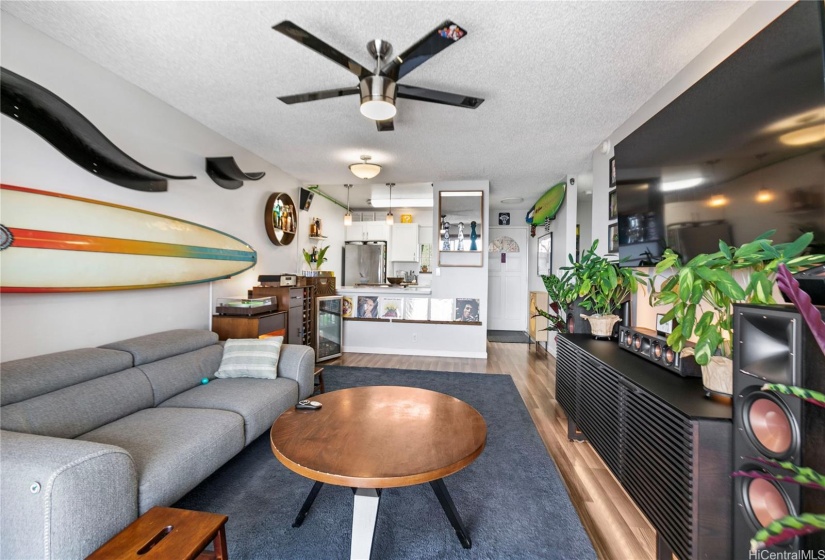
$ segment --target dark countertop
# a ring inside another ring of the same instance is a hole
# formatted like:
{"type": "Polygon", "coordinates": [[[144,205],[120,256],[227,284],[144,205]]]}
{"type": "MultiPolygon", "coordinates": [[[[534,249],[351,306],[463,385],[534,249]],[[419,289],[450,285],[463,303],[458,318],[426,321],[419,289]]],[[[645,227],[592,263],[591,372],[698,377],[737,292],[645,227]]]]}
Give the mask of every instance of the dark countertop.
{"type": "Polygon", "coordinates": [[[621,374],[629,381],[650,393],[691,419],[725,420],[730,421],[732,417],[732,406],[706,397],[701,378],[695,377],[682,377],[629,352],[620,348],[615,341],[595,340],[590,335],[578,334],[560,334],[559,336],[592,355],[598,361],[621,374]]]}

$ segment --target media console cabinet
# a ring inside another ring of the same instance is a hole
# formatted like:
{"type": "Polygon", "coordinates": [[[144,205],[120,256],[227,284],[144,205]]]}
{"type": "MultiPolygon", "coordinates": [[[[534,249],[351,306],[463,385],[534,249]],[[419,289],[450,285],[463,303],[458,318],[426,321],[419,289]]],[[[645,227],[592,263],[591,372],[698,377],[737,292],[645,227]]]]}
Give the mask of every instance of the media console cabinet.
{"type": "Polygon", "coordinates": [[[556,399],[568,416],[569,436],[573,439],[587,439],[657,530],[657,559],[670,559],[672,553],[682,560],[705,559],[729,559],[731,555],[731,481],[732,409],[730,405],[705,398],[700,378],[683,378],[618,347],[615,342],[595,340],[589,335],[561,334],[557,339],[556,399]]]}

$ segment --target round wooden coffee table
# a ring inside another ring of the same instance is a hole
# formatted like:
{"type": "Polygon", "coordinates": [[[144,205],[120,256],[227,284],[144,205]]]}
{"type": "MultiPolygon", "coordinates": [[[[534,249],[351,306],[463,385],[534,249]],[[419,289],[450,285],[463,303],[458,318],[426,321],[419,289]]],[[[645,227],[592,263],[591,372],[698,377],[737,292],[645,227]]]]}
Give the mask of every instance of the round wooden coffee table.
{"type": "Polygon", "coordinates": [[[380,497],[379,489],[406,486],[429,482],[463,546],[470,549],[471,541],[442,479],[470,465],[483,451],[486,441],[486,425],[483,418],[473,407],[451,396],[423,389],[393,386],[371,386],[336,391],[313,397],[324,406],[314,411],[291,409],[283,413],[273,424],[270,435],[272,452],[288,468],[301,475],[316,481],[292,526],[300,526],[324,483],[352,487],[355,491],[352,535],[351,558],[369,558],[380,497]]]}

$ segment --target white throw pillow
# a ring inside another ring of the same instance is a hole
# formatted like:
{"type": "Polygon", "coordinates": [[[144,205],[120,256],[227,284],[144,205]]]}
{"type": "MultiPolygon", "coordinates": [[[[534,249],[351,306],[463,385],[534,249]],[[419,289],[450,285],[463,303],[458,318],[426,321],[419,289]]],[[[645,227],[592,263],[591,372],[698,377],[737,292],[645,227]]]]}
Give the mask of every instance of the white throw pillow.
{"type": "Polygon", "coordinates": [[[236,378],[243,377],[269,379],[275,379],[277,375],[277,367],[281,346],[283,342],[283,336],[262,339],[230,339],[225,342],[222,360],[219,369],[214,376],[218,378],[236,378]]]}

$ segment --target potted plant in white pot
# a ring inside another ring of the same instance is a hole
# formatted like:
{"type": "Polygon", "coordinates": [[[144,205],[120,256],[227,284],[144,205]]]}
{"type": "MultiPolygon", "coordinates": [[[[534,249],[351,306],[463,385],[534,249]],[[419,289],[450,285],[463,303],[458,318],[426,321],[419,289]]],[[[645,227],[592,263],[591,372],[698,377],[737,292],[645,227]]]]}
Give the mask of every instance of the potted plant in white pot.
{"type": "Polygon", "coordinates": [[[309,252],[305,249],[303,249],[303,256],[310,269],[309,271],[304,271],[304,276],[333,276],[332,271],[321,271],[320,269],[324,262],[328,260],[325,255],[330,246],[325,246],[321,248],[313,247],[312,252],[309,252]]]}
{"type": "Polygon", "coordinates": [[[582,298],[580,305],[584,309],[594,312],[590,315],[581,314],[582,318],[589,321],[592,335],[599,338],[612,336],[614,324],[621,319],[615,312],[637,289],[641,279],[648,276],[636,268],[620,266],[620,263],[610,261],[603,256],[597,254],[598,240],[595,240],[590,249],[583,252],[579,262],[574,262],[570,256],[571,266],[561,269],[572,271],[578,296],[582,298]]]}
{"type": "Polygon", "coordinates": [[[776,304],[773,294],[777,266],[784,263],[792,273],[824,261],[825,255],[801,255],[813,239],[813,233],[805,233],[793,242],[775,245],[771,239],[776,230],[771,230],[738,248],[719,242],[719,251],[712,254],[701,254],[683,264],[678,254],[667,248],[656,268],[657,275],[672,274],[663,284],[660,290],[651,292],[651,302],[656,305],[671,305],[671,309],[659,320],[663,324],[675,320],[676,324],[666,341],[675,352],[681,352],[691,338],[695,338],[694,356],[697,364],[702,365],[703,383],[706,391],[728,396],[732,395],[732,377],[733,303],[776,304]],[[745,272],[746,281],[741,285],[733,278],[737,271],[745,272]]]}

